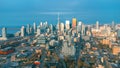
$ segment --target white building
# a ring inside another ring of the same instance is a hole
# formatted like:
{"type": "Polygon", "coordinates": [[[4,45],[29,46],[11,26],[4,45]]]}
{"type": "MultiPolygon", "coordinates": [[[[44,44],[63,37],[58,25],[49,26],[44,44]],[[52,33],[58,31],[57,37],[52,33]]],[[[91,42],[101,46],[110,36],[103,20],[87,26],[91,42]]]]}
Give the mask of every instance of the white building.
{"type": "Polygon", "coordinates": [[[37,30],[37,35],[40,35],[40,27],[38,25],[37,30]]]}
{"type": "Polygon", "coordinates": [[[68,20],[66,20],[66,22],[65,26],[68,31],[70,28],[70,21],[68,20]]]}
{"type": "Polygon", "coordinates": [[[86,25],[82,24],[82,30],[81,31],[82,35],[85,35],[85,26],[86,25]]]}
{"type": "Polygon", "coordinates": [[[96,24],[96,30],[99,30],[99,21],[97,21],[96,24]]]}
{"type": "Polygon", "coordinates": [[[25,35],[25,27],[23,25],[21,28],[21,36],[24,37],[25,35]]]}
{"type": "Polygon", "coordinates": [[[7,40],[7,31],[5,30],[8,30],[4,27],[3,29],[2,27],[2,38],[1,36],[0,40],[7,40]]]}
{"type": "Polygon", "coordinates": [[[80,22],[82,21],[78,22],[77,28],[77,32],[80,32],[82,29],[82,22],[80,22]]]}
{"type": "Polygon", "coordinates": [[[33,24],[34,33],[36,33],[37,29],[35,21],[33,24]]]}
{"type": "Polygon", "coordinates": [[[30,33],[30,24],[27,24],[27,32],[29,36],[30,33]]]}
{"type": "Polygon", "coordinates": [[[2,29],[2,37],[5,38],[7,37],[7,32],[5,27],[3,28],[2,29]]]}
{"type": "Polygon", "coordinates": [[[64,23],[61,23],[61,31],[64,32],[64,23]]]}

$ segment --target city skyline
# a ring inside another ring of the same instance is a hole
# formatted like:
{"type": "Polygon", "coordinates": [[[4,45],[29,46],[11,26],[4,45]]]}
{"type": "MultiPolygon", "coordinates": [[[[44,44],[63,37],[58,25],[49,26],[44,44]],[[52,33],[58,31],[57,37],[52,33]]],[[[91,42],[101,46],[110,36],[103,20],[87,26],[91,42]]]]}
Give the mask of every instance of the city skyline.
{"type": "Polygon", "coordinates": [[[0,68],[120,68],[120,6],[120,0],[66,0],[0,0],[0,68]]]}

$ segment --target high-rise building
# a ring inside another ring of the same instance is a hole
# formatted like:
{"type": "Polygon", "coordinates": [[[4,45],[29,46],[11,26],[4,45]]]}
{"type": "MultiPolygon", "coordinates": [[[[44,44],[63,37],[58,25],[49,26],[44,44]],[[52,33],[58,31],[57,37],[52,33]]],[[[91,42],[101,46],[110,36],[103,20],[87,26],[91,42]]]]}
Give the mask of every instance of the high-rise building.
{"type": "Polygon", "coordinates": [[[33,24],[34,33],[36,33],[37,29],[35,21],[33,24]]]}
{"type": "Polygon", "coordinates": [[[58,32],[60,32],[61,26],[60,21],[59,12],[58,14],[58,22],[57,26],[58,32]]]}
{"type": "Polygon", "coordinates": [[[72,29],[75,29],[77,25],[77,20],[78,19],[74,18],[72,20],[72,29]]]}
{"type": "Polygon", "coordinates": [[[33,27],[30,27],[30,34],[34,34],[34,30],[33,27]]]}
{"type": "Polygon", "coordinates": [[[64,32],[64,23],[61,23],[61,27],[60,25],[61,28],[61,31],[64,32]]]}
{"type": "Polygon", "coordinates": [[[106,29],[110,26],[108,24],[104,24],[104,29],[106,29]]]}
{"type": "Polygon", "coordinates": [[[66,20],[66,25],[65,26],[68,31],[70,28],[70,21],[68,20],[66,20]]]}
{"type": "Polygon", "coordinates": [[[44,24],[45,28],[46,27],[48,26],[48,22],[46,21],[44,24]]]}
{"type": "Polygon", "coordinates": [[[77,28],[77,32],[80,32],[82,29],[82,22],[80,22],[82,21],[78,22],[77,28]]]}
{"type": "Polygon", "coordinates": [[[50,24],[50,30],[52,34],[53,32],[53,26],[54,25],[50,24]]]}
{"type": "Polygon", "coordinates": [[[2,27],[2,37],[5,38],[7,37],[7,31],[5,30],[8,30],[4,27],[3,29],[2,27]]]}
{"type": "Polygon", "coordinates": [[[25,30],[26,32],[26,30],[24,26],[22,26],[21,29],[21,35],[23,38],[26,34],[25,30]]]}
{"type": "Polygon", "coordinates": [[[30,32],[30,24],[27,24],[27,33],[29,36],[30,32]]]}
{"type": "Polygon", "coordinates": [[[82,35],[85,35],[85,26],[86,25],[82,24],[82,30],[81,31],[82,35]]]}
{"type": "Polygon", "coordinates": [[[112,23],[112,30],[115,31],[115,24],[113,20],[112,23]]]}
{"type": "Polygon", "coordinates": [[[44,25],[42,24],[44,23],[40,22],[40,27],[44,25]]]}
{"type": "Polygon", "coordinates": [[[98,31],[99,27],[99,21],[97,21],[96,24],[96,28],[98,31]]]}
{"type": "Polygon", "coordinates": [[[40,26],[38,26],[37,29],[37,35],[40,35],[40,26]]]}

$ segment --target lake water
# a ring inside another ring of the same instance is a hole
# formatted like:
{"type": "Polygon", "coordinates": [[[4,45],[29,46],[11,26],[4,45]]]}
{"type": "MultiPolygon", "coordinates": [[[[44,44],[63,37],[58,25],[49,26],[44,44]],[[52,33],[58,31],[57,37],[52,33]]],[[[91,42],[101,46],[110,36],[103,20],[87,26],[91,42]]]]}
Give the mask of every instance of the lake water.
{"type": "MultiPolygon", "coordinates": [[[[13,34],[17,32],[18,31],[20,31],[20,26],[9,26],[5,27],[7,28],[7,34],[13,34]]],[[[0,36],[2,32],[2,28],[4,27],[0,27],[0,36]]]]}

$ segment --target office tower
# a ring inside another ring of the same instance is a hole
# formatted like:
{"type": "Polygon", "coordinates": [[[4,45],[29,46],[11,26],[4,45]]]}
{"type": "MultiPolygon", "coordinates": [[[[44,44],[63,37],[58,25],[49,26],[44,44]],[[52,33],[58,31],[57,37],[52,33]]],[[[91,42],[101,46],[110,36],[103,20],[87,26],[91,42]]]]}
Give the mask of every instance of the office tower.
{"type": "Polygon", "coordinates": [[[37,29],[35,21],[33,24],[34,33],[36,33],[37,29]]]}
{"type": "Polygon", "coordinates": [[[24,31],[26,31],[24,26],[22,26],[21,29],[21,35],[23,38],[26,34],[26,32],[24,31]]]}
{"type": "Polygon", "coordinates": [[[52,34],[53,32],[53,26],[54,25],[50,24],[50,30],[52,34]]]}
{"type": "Polygon", "coordinates": [[[78,22],[77,28],[77,32],[80,32],[82,29],[82,22],[80,22],[82,21],[78,22]]]}
{"type": "Polygon", "coordinates": [[[50,28],[47,28],[46,31],[48,33],[50,33],[50,28]]]}
{"type": "Polygon", "coordinates": [[[8,30],[4,27],[3,29],[2,27],[2,37],[5,38],[7,37],[7,31],[5,30],[8,30]]]}
{"type": "Polygon", "coordinates": [[[42,27],[43,25],[43,23],[41,21],[39,24],[39,27],[42,27]]]}
{"type": "Polygon", "coordinates": [[[34,34],[34,30],[33,27],[30,27],[30,34],[34,34]]]}
{"type": "Polygon", "coordinates": [[[77,20],[78,19],[74,18],[72,20],[72,29],[75,29],[77,24],[77,20]]]}
{"type": "Polygon", "coordinates": [[[83,35],[85,35],[85,26],[86,25],[82,24],[82,28],[81,33],[83,35]]]}
{"type": "Polygon", "coordinates": [[[30,24],[27,24],[27,33],[29,36],[30,32],[30,24]]]}
{"type": "Polygon", "coordinates": [[[44,22],[43,25],[43,27],[46,27],[46,22],[44,22]]]}
{"type": "Polygon", "coordinates": [[[113,20],[112,23],[112,30],[115,31],[115,24],[113,20]]]}
{"type": "Polygon", "coordinates": [[[59,33],[61,28],[60,25],[61,27],[60,21],[59,12],[58,14],[58,21],[57,28],[59,33]]]}
{"type": "Polygon", "coordinates": [[[40,26],[38,26],[37,29],[37,35],[40,35],[40,26]]]}
{"type": "Polygon", "coordinates": [[[99,21],[97,21],[96,24],[96,29],[99,30],[99,21]]]}
{"type": "Polygon", "coordinates": [[[68,20],[66,20],[66,24],[65,27],[66,25],[66,30],[69,30],[70,28],[70,21],[68,20]]]}
{"type": "Polygon", "coordinates": [[[48,22],[46,21],[44,24],[45,28],[46,27],[48,26],[48,22]]]}
{"type": "Polygon", "coordinates": [[[61,23],[61,27],[60,25],[61,28],[61,31],[64,32],[64,23],[61,23]]]}
{"type": "Polygon", "coordinates": [[[104,29],[107,29],[108,25],[106,24],[104,24],[104,29]]]}

